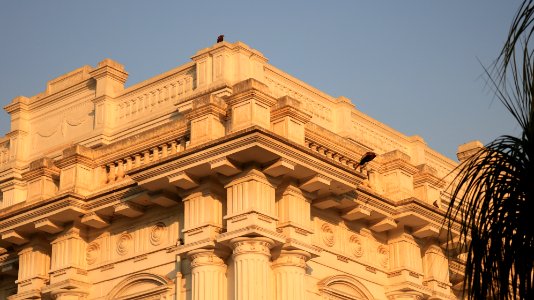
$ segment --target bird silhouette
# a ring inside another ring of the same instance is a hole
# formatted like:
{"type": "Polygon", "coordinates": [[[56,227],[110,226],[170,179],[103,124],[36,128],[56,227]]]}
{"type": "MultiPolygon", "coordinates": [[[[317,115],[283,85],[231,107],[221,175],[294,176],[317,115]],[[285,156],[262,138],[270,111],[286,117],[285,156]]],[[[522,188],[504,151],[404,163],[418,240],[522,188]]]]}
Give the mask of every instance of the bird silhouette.
{"type": "Polygon", "coordinates": [[[217,43],[219,43],[224,41],[224,35],[219,35],[217,39],[217,43]]]}

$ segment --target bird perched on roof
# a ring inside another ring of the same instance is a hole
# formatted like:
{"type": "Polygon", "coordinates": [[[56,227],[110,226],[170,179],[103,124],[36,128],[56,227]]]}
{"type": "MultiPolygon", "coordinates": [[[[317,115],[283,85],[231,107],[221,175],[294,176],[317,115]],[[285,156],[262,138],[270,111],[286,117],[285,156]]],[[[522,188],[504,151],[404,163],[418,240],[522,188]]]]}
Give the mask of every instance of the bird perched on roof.
{"type": "Polygon", "coordinates": [[[373,152],[366,152],[362,157],[359,163],[359,166],[363,166],[367,163],[373,160],[376,156],[377,155],[373,152]]]}
{"type": "Polygon", "coordinates": [[[219,35],[217,39],[217,43],[219,43],[224,41],[224,35],[219,35]]]}

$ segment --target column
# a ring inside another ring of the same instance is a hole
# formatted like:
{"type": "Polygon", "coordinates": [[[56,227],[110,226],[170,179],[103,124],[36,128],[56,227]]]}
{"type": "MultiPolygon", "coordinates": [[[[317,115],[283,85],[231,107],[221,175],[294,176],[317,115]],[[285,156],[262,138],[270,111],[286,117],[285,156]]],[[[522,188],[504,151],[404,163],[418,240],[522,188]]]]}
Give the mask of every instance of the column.
{"type": "Polygon", "coordinates": [[[191,292],[192,296],[192,300],[223,300],[227,298],[226,279],[226,273],[227,267],[224,260],[217,254],[215,249],[199,249],[188,252],[188,256],[191,263],[192,285],[191,292]]]}
{"type": "Polygon", "coordinates": [[[234,298],[237,300],[269,300],[273,298],[270,295],[270,249],[274,244],[272,239],[261,237],[239,237],[231,240],[230,244],[233,250],[234,268],[234,298]]]}
{"type": "Polygon", "coordinates": [[[278,258],[274,260],[272,265],[275,278],[275,300],[305,300],[305,281],[306,261],[310,258],[310,254],[304,251],[298,250],[282,250],[278,258]]]}

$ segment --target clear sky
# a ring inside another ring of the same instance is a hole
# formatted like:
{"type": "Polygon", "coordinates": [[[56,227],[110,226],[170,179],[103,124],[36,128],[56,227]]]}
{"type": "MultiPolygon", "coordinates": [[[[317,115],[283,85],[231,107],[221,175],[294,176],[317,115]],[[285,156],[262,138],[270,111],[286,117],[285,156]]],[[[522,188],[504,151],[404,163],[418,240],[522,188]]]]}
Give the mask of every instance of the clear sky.
{"type": "MultiPolygon", "coordinates": [[[[487,86],[482,65],[489,66],[498,54],[520,1],[308,1],[115,1],[5,1],[0,8],[0,105],[5,106],[17,95],[31,96],[44,90],[47,81],[83,65],[95,65],[104,58],[109,57],[125,65],[129,73],[128,86],[185,63],[198,50],[212,45],[219,34],[224,34],[227,41],[242,41],[263,53],[273,65],[331,95],[348,97],[363,112],[405,134],[422,136],[431,147],[454,159],[458,145],[477,138],[485,143],[502,134],[518,134],[518,128],[487,86]]],[[[0,114],[0,136],[9,131],[8,116],[3,110],[0,114]]]]}

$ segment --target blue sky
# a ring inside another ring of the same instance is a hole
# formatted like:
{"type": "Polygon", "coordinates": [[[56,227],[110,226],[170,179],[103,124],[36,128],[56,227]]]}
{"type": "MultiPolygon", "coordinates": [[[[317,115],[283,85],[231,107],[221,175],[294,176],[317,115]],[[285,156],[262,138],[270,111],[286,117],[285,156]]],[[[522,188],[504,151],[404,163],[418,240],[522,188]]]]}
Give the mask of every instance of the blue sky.
{"type": "MultiPolygon", "coordinates": [[[[242,41],[264,53],[271,64],[335,97],[342,96],[350,98],[359,110],[405,134],[422,136],[431,147],[454,159],[457,146],[470,140],[478,139],[485,143],[502,134],[518,134],[518,128],[487,86],[482,65],[489,66],[497,56],[520,1],[215,1],[211,2],[147,1],[116,1],[5,1],[0,10],[0,105],[5,106],[17,95],[30,96],[44,90],[47,81],[83,65],[95,65],[104,58],[109,57],[125,65],[129,75],[128,86],[187,62],[196,51],[212,45],[219,34],[224,34],[228,42],[242,41]]],[[[8,116],[3,110],[0,114],[0,136],[9,131],[8,116]]]]}

